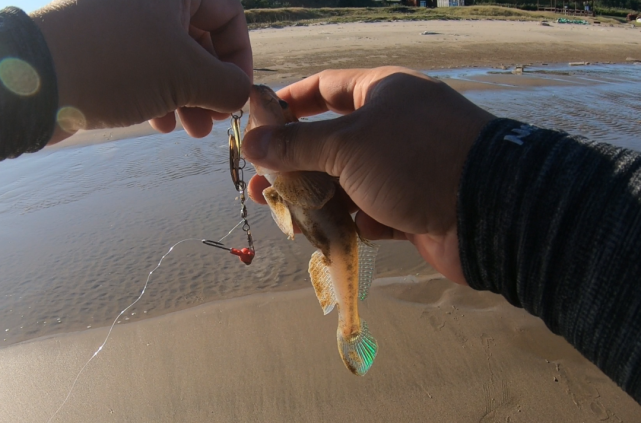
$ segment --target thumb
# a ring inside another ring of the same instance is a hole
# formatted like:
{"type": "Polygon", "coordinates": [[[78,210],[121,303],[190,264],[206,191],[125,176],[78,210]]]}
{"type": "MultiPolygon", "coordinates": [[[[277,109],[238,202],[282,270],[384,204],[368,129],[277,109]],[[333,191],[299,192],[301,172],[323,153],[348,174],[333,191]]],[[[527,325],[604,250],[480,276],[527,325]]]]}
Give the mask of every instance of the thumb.
{"type": "Polygon", "coordinates": [[[198,46],[190,57],[191,66],[181,66],[179,77],[182,82],[178,86],[184,89],[185,99],[178,106],[199,107],[219,112],[230,113],[240,110],[244,105],[249,97],[251,82],[246,73],[234,64],[221,61],[199,46],[198,46]]]}
{"type": "Polygon", "coordinates": [[[248,132],[243,139],[243,152],[247,160],[262,167],[277,171],[321,171],[334,176],[340,176],[343,166],[341,153],[344,142],[341,140],[350,140],[347,134],[351,125],[349,115],[334,119],[315,122],[296,122],[281,126],[264,126],[258,127],[248,132]]]}

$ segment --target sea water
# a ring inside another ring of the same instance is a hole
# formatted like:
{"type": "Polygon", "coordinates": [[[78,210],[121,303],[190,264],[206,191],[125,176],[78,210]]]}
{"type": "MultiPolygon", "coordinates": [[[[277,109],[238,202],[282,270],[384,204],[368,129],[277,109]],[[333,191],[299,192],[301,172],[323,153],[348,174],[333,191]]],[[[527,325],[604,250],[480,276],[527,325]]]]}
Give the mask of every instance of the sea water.
{"type": "MultiPolygon", "coordinates": [[[[0,163],[0,347],[45,335],[110,325],[114,317],[137,297],[148,274],[169,247],[185,237],[218,239],[239,221],[240,206],[228,171],[227,122],[217,123],[211,135],[203,139],[191,139],[183,131],[65,148],[50,148],[0,163]]],[[[527,69],[524,76],[564,81],[564,85],[530,88],[503,83],[488,84],[490,89],[466,92],[468,98],[499,116],[508,117],[641,151],[641,65],[598,65],[579,68],[541,66],[527,69]]],[[[249,216],[258,252],[252,266],[245,266],[235,257],[195,241],[178,246],[155,273],[143,298],[119,320],[123,324],[216,300],[253,294],[309,287],[307,265],[312,249],[302,237],[294,242],[286,240],[271,219],[267,209],[249,202],[249,216]]],[[[423,274],[433,272],[407,242],[384,242],[377,263],[378,277],[423,274]]],[[[439,78],[469,80],[498,71],[494,69],[462,69],[428,73],[439,78]]],[[[239,230],[226,240],[228,246],[244,247],[244,236],[239,230]]],[[[247,178],[253,173],[248,165],[247,178]]],[[[319,118],[332,118],[331,113],[319,118]]]]}

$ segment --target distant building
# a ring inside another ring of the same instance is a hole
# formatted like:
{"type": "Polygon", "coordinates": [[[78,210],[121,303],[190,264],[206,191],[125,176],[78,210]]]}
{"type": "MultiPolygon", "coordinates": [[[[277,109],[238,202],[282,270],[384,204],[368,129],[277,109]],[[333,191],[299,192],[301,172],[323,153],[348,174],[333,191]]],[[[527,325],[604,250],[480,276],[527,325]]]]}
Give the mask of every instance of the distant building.
{"type": "Polygon", "coordinates": [[[465,0],[437,0],[437,7],[453,7],[464,6],[465,4],[465,0]]]}

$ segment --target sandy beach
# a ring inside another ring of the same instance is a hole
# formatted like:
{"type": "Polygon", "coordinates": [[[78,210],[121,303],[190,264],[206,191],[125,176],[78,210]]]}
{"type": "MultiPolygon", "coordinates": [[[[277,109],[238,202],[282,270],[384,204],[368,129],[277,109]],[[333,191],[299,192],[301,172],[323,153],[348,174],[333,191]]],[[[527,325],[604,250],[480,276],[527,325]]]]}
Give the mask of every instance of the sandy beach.
{"type": "MultiPolygon", "coordinates": [[[[562,339],[548,332],[537,319],[511,306],[494,294],[473,292],[442,279],[406,279],[405,284],[398,280],[380,280],[361,311],[380,343],[380,353],[371,372],[361,379],[345,370],[335,346],[336,314],[323,316],[311,288],[278,294],[266,294],[219,302],[117,328],[108,345],[83,371],[68,401],[52,422],[206,422],[271,422],[388,421],[491,422],[556,422],[639,421],[641,408],[562,339]]],[[[105,328],[77,334],[65,335],[0,350],[2,422],[46,422],[64,400],[78,372],[107,334],[105,328]]]]}
{"type": "Polygon", "coordinates": [[[388,22],[340,24],[263,29],[250,32],[254,55],[255,81],[262,83],[291,82],[328,68],[364,68],[388,65],[398,65],[423,70],[462,67],[494,67],[502,65],[513,66],[517,64],[562,63],[581,61],[623,63],[629,57],[641,59],[641,29],[621,25],[616,27],[592,25],[586,26],[551,23],[544,27],[538,22],[488,21],[471,21],[388,22]]]}
{"type": "MultiPolygon", "coordinates": [[[[4,337],[0,349],[0,422],[392,422],[641,422],[641,407],[564,340],[550,332],[540,320],[508,304],[502,297],[457,286],[441,277],[405,242],[382,243],[374,286],[360,310],[381,348],[372,370],[361,379],[344,368],[336,347],[337,312],[324,317],[306,276],[311,249],[305,240],[286,241],[265,209],[252,204],[249,210],[259,254],[250,268],[197,241],[222,236],[237,222],[238,203],[227,170],[226,122],[204,140],[191,140],[182,131],[159,136],[146,123],[133,128],[84,132],[39,153],[3,163],[0,173],[0,232],[2,238],[0,316],[4,337]],[[196,238],[177,247],[154,276],[143,299],[119,319],[104,348],[93,356],[108,335],[110,323],[139,293],[148,274],[171,244],[188,237],[196,238]]],[[[365,23],[251,30],[256,81],[277,87],[327,68],[400,65],[429,71],[493,112],[550,127],[559,127],[637,149],[641,91],[637,90],[638,68],[625,59],[641,57],[641,30],[628,28],[489,21],[434,21],[426,22],[365,23]],[[627,63],[626,68],[573,74],[565,69],[548,72],[546,66],[577,61],[627,63]],[[538,71],[517,76],[509,73],[515,64],[531,65],[538,71]],[[471,68],[463,73],[442,73],[441,68],[471,68]],[[474,67],[494,68],[498,73],[474,72],[474,67]]],[[[230,245],[244,241],[241,233],[229,237],[230,245]]]]}

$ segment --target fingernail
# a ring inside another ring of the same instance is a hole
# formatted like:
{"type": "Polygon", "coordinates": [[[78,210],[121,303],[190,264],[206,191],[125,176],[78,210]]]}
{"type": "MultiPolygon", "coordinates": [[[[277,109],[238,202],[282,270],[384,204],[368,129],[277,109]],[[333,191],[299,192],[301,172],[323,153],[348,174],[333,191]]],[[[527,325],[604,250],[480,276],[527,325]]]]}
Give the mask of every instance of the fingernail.
{"type": "Polygon", "coordinates": [[[243,144],[243,151],[246,157],[251,160],[258,160],[267,156],[269,144],[272,136],[272,130],[263,129],[265,130],[258,129],[251,132],[258,132],[250,136],[249,140],[246,139],[243,144]]]}

